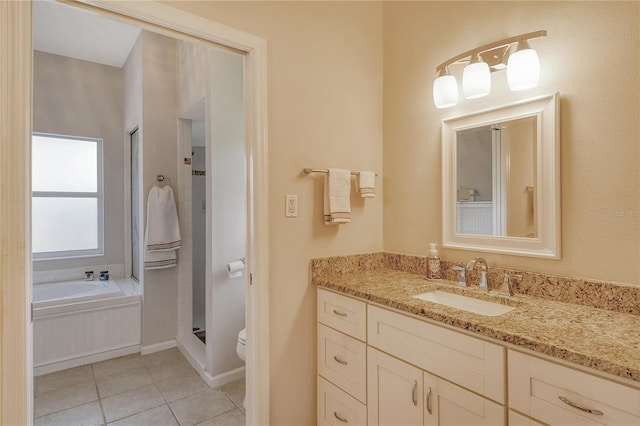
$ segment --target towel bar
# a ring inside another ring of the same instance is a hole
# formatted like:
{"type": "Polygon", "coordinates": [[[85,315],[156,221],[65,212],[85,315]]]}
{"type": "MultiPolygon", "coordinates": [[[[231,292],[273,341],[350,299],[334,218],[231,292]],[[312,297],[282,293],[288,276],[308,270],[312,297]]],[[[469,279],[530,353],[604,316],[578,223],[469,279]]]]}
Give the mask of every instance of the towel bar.
{"type": "MultiPolygon", "coordinates": [[[[304,168],[304,173],[308,174],[315,173],[327,173],[330,171],[327,169],[320,169],[308,168],[304,168]]],[[[361,173],[357,172],[351,172],[352,175],[358,175],[361,173]]],[[[377,172],[376,175],[377,177],[377,172]]]]}

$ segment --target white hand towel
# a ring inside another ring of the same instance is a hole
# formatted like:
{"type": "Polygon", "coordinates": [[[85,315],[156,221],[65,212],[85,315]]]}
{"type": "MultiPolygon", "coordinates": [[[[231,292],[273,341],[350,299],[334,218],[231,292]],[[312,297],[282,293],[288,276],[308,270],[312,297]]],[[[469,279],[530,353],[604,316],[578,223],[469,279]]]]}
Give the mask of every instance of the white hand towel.
{"type": "Polygon", "coordinates": [[[181,239],[175,201],[171,187],[168,185],[162,188],[155,186],[150,190],[147,202],[147,220],[144,239],[144,266],[146,270],[171,268],[177,265],[177,258],[176,251],[181,245],[181,239]]]}
{"type": "Polygon", "coordinates": [[[181,238],[178,219],[174,197],[171,187],[167,185],[161,188],[156,185],[150,190],[147,203],[147,220],[145,233],[146,249],[151,252],[174,250],[180,248],[181,244],[181,238]]]}
{"type": "Polygon", "coordinates": [[[145,247],[144,258],[144,268],[147,270],[160,269],[164,269],[173,267],[177,265],[177,261],[176,250],[160,251],[148,251],[145,247]]]}
{"type": "Polygon", "coordinates": [[[375,172],[365,171],[360,171],[356,180],[356,191],[359,192],[362,198],[371,198],[375,197],[375,172]]]}
{"type": "Polygon", "coordinates": [[[351,174],[349,170],[335,169],[329,169],[324,179],[324,220],[327,225],[334,224],[351,223],[350,195],[350,184],[351,174]]]}

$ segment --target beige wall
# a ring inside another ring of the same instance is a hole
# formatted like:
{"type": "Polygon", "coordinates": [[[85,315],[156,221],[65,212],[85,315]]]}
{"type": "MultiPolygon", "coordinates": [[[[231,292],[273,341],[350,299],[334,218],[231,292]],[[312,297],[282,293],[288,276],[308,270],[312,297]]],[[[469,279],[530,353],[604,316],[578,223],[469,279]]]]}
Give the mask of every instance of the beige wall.
{"type": "Polygon", "coordinates": [[[352,224],[326,227],[322,219],[322,175],[306,176],[301,172],[304,167],[330,167],[382,171],[382,20],[380,4],[355,2],[339,3],[305,2],[180,2],[169,3],[175,7],[265,38],[268,44],[268,89],[270,236],[270,266],[271,424],[298,425],[315,424],[315,373],[316,369],[315,306],[315,289],[309,283],[309,260],[313,257],[382,250],[382,196],[365,200],[352,196],[352,224]],[[299,214],[297,218],[284,218],[284,194],[298,194],[299,214]]]}
{"type": "Polygon", "coordinates": [[[382,172],[382,6],[376,3],[270,2],[169,2],[175,7],[265,38],[268,44],[269,205],[270,263],[271,425],[299,425],[315,423],[315,374],[316,370],[315,305],[315,289],[309,284],[309,258],[382,250],[382,189],[380,184],[378,197],[365,200],[352,196],[352,224],[326,227],[322,219],[322,175],[305,176],[302,172],[303,167],[334,167],[382,172]],[[284,218],[284,194],[298,194],[299,212],[296,219],[284,218]]]}
{"type": "MultiPolygon", "coordinates": [[[[386,2],[384,6],[384,248],[388,251],[426,255],[429,241],[441,242],[441,173],[440,120],[497,105],[559,91],[561,101],[562,260],[557,261],[482,253],[490,262],[498,265],[573,276],[640,284],[640,219],[639,136],[640,101],[639,38],[640,2],[386,2]],[[452,109],[436,110],[430,95],[437,64],[464,51],[498,39],[540,29],[548,29],[548,37],[532,40],[531,45],[538,51],[541,63],[541,80],[538,88],[522,92],[509,92],[504,74],[494,74],[491,95],[477,100],[462,100],[452,109]]],[[[455,250],[442,250],[443,258],[465,260],[480,253],[455,250]]]]}
{"type": "Polygon", "coordinates": [[[53,134],[97,138],[103,139],[104,236],[104,256],[68,260],[34,261],[33,266],[35,271],[74,268],[95,264],[124,264],[124,197],[123,140],[121,130],[123,126],[122,106],[124,95],[122,71],[118,68],[94,63],[38,51],[34,51],[33,98],[33,131],[53,134]]]}

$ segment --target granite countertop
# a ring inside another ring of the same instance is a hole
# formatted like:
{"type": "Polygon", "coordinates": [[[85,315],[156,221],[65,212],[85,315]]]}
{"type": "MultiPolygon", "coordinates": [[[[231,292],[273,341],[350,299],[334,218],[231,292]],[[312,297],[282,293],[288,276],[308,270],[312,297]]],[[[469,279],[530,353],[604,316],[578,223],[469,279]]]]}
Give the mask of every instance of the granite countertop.
{"type": "Polygon", "coordinates": [[[370,271],[314,276],[312,280],[313,284],[382,305],[473,332],[483,336],[635,381],[640,387],[640,316],[567,303],[553,301],[525,295],[503,296],[493,291],[486,293],[475,287],[462,288],[449,281],[427,281],[423,275],[388,269],[370,271]],[[484,316],[413,298],[410,296],[432,290],[444,290],[517,307],[517,309],[495,317],[484,316]]]}

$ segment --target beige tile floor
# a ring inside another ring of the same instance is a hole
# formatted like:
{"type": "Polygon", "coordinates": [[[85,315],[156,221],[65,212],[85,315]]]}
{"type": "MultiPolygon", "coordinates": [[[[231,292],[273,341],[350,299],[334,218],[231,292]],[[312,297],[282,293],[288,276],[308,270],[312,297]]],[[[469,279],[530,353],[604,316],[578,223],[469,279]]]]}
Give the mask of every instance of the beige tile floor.
{"type": "Polygon", "coordinates": [[[83,425],[159,425],[181,425],[236,426],[245,425],[245,413],[242,405],[245,389],[244,378],[213,390],[202,380],[176,348],[144,356],[136,354],[35,377],[35,426],[62,425],[66,426],[83,425]]]}

